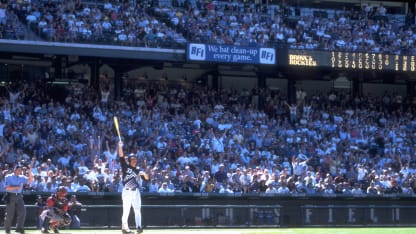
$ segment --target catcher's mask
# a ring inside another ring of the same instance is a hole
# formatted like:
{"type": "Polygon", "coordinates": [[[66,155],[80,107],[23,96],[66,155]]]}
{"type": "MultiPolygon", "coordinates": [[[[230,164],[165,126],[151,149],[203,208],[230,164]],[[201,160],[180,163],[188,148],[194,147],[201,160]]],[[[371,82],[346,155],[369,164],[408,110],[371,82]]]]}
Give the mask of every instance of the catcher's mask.
{"type": "Polygon", "coordinates": [[[57,191],[57,196],[60,197],[65,197],[67,194],[67,188],[64,186],[60,186],[57,191]]]}

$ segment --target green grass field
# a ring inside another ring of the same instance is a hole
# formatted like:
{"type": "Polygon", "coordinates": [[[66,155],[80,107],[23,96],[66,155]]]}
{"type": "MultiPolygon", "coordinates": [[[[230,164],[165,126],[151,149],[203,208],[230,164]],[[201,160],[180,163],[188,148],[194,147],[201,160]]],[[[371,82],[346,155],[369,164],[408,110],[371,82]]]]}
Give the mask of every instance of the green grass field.
{"type": "MultiPolygon", "coordinates": [[[[347,228],[341,227],[343,228],[248,228],[250,229],[244,228],[240,229],[236,228],[214,228],[210,229],[190,228],[159,229],[145,229],[143,234],[158,234],[162,233],[177,234],[218,234],[216,233],[225,234],[277,234],[281,233],[290,234],[412,234],[416,233],[416,228],[410,227],[408,228],[404,227],[391,227],[351,228],[347,228]]],[[[116,233],[121,234],[121,230],[115,229],[91,229],[85,230],[61,230],[61,234],[112,234],[116,233]]],[[[30,234],[40,233],[39,230],[28,229],[25,233],[30,234]]]]}

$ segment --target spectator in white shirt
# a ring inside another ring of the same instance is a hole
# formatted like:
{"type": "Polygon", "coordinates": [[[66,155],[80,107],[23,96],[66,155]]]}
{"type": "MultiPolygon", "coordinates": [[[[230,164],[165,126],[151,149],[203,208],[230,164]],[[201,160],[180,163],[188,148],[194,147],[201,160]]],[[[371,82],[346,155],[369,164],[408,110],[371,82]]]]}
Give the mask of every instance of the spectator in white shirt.
{"type": "Polygon", "coordinates": [[[168,193],[175,192],[169,188],[167,182],[163,182],[161,186],[158,190],[159,193],[168,193]]]}

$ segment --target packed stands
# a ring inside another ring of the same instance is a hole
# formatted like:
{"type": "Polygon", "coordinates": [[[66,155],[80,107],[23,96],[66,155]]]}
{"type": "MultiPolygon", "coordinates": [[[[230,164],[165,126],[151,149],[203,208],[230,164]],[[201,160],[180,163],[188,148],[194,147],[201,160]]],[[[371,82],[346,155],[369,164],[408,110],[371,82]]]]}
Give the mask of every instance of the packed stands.
{"type": "Polygon", "coordinates": [[[37,161],[33,172],[37,179],[27,190],[50,192],[63,183],[72,192],[101,191],[121,191],[119,164],[116,150],[117,140],[112,121],[114,115],[118,115],[126,152],[135,152],[140,160],[140,166],[151,175],[151,181],[142,184],[144,191],[156,192],[163,183],[167,183],[172,192],[187,192],[317,194],[413,194],[415,189],[414,102],[398,94],[387,93],[381,98],[368,96],[352,97],[346,93],[338,92],[325,93],[309,96],[298,91],[298,102],[295,108],[286,106],[286,98],[278,92],[266,89],[237,91],[226,90],[216,91],[197,86],[188,88],[170,87],[160,84],[151,84],[133,87],[118,101],[108,98],[88,87],[77,86],[67,91],[62,99],[52,96],[50,88],[39,83],[21,82],[2,90],[2,111],[1,164],[4,174],[17,163],[25,164],[34,157],[37,161]]]}
{"type": "Polygon", "coordinates": [[[277,44],[286,44],[292,48],[371,52],[395,54],[414,54],[414,17],[409,13],[391,11],[382,4],[364,4],[359,7],[345,7],[341,9],[323,9],[290,5],[283,2],[268,4],[257,4],[246,1],[140,1],[136,5],[136,1],[69,1],[61,2],[50,0],[46,1],[18,2],[9,5],[3,4],[1,8],[3,31],[2,38],[22,39],[23,35],[21,25],[26,25],[26,38],[63,42],[115,44],[130,46],[173,48],[183,48],[187,42],[194,42],[251,46],[273,46],[277,44]]]}

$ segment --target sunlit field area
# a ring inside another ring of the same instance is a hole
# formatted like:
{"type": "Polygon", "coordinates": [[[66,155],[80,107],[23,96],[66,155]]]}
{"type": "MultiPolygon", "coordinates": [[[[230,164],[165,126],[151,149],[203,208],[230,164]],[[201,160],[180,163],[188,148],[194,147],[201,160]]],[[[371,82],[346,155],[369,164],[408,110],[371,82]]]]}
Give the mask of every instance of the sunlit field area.
{"type": "MultiPolygon", "coordinates": [[[[353,228],[355,227],[349,228],[341,227],[343,228],[256,228],[244,229],[214,228],[210,229],[188,228],[183,228],[147,229],[144,230],[143,234],[158,234],[162,233],[179,234],[212,234],[216,233],[225,234],[276,234],[280,233],[295,234],[391,234],[392,232],[395,234],[412,234],[416,233],[416,228],[412,227],[407,228],[405,227],[395,227],[353,228]]],[[[85,229],[81,230],[61,230],[60,233],[65,234],[106,234],[121,233],[121,230],[115,229],[85,229]]],[[[40,230],[27,229],[25,233],[31,234],[40,233],[40,230]]]]}

